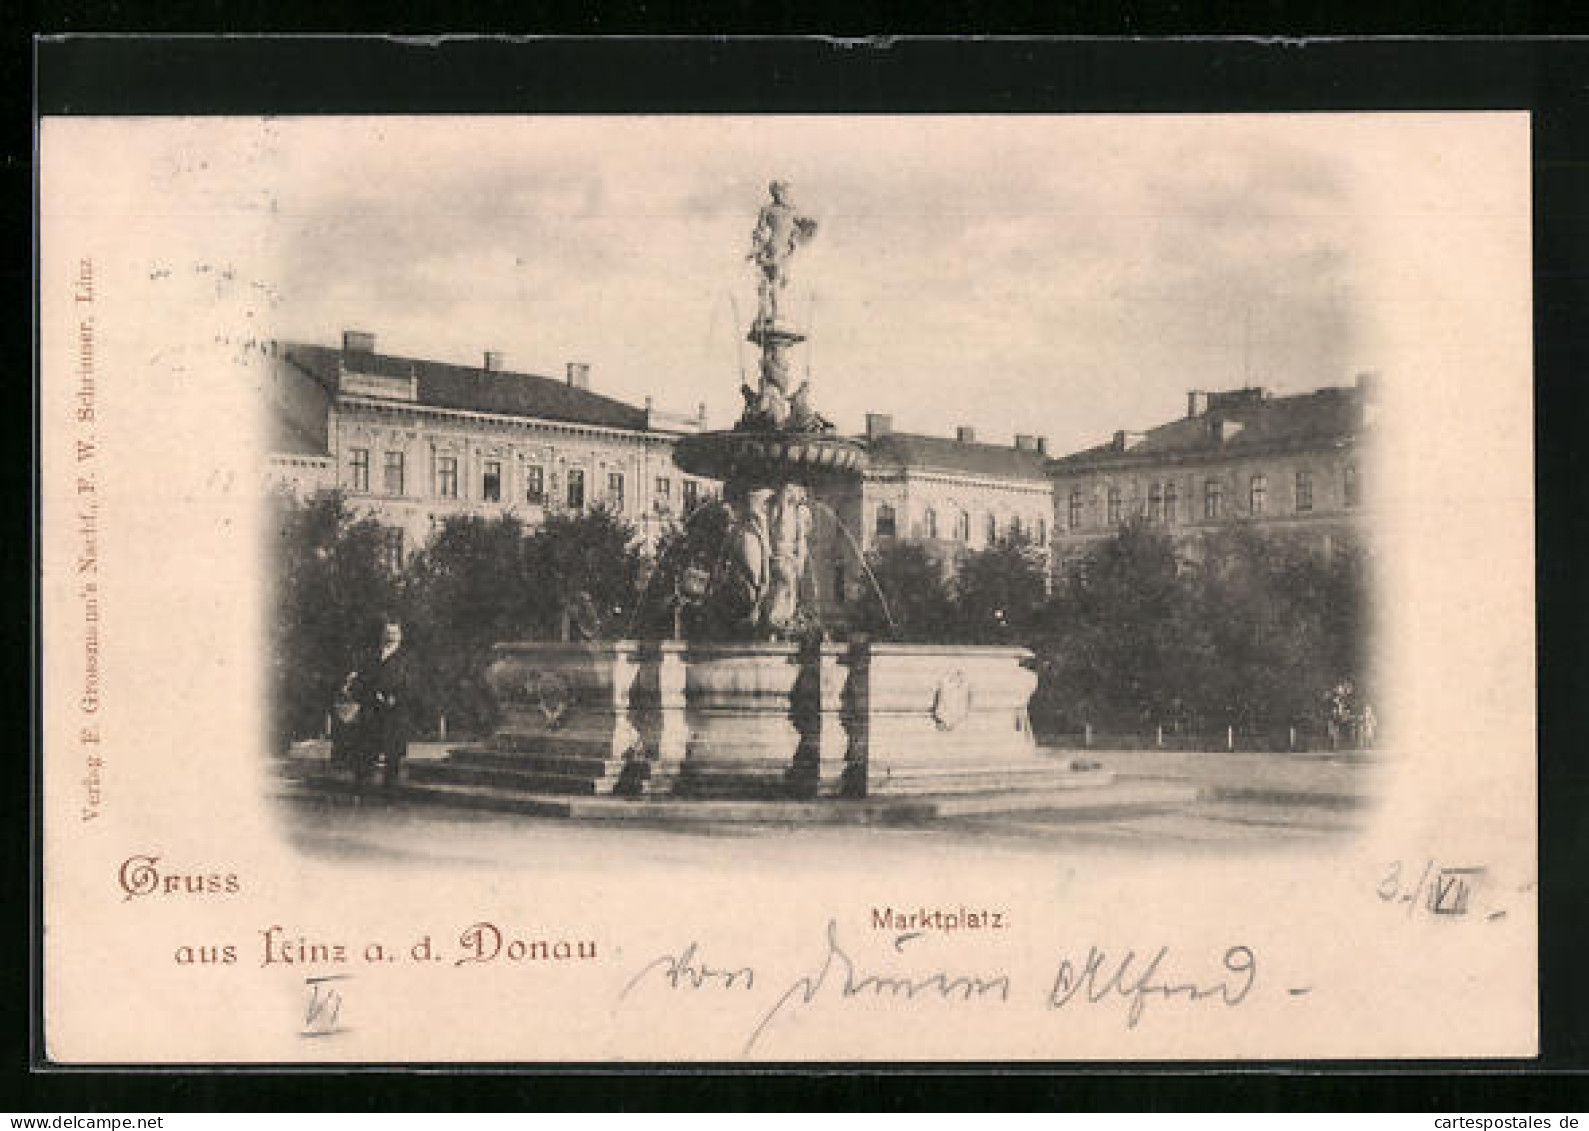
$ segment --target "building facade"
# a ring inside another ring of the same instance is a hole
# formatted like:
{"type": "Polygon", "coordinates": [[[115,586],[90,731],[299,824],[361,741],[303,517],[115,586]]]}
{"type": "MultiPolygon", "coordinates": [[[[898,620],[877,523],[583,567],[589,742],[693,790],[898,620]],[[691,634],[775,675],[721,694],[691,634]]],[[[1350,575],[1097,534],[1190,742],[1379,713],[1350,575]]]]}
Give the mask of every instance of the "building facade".
{"type": "Polygon", "coordinates": [[[374,517],[388,529],[394,563],[420,547],[452,515],[515,516],[532,529],[551,515],[604,507],[631,523],[648,546],[700,499],[719,493],[716,482],[684,474],[672,463],[672,445],[678,436],[704,426],[704,406],[689,418],[661,413],[649,403],[639,408],[591,391],[588,365],[569,363],[564,380],[508,371],[499,353],[486,352],[478,368],[378,353],[373,335],[349,330],[340,348],[292,343],[273,346],[268,369],[273,410],[267,474],[274,485],[301,495],[334,488],[342,491],[353,508],[374,517]]]}
{"type": "Polygon", "coordinates": [[[866,434],[860,438],[867,453],[867,467],[857,481],[830,486],[818,493],[814,523],[824,560],[813,566],[824,615],[842,619],[843,606],[862,597],[865,580],[859,563],[861,555],[902,543],[919,543],[931,549],[948,576],[965,553],[990,548],[1011,534],[1023,535],[1046,556],[1051,541],[1052,485],[1046,476],[1047,444],[1046,438],[1019,434],[1013,446],[978,442],[971,428],[959,427],[954,439],[894,431],[890,416],[868,413],[866,434]]]}
{"type": "Polygon", "coordinates": [[[1120,432],[1108,443],[1056,459],[1048,465],[1054,500],[1054,561],[1061,567],[1078,562],[1092,543],[1114,534],[1125,521],[1142,521],[1172,537],[1185,557],[1194,558],[1199,535],[1237,525],[1293,540],[1327,554],[1344,539],[1360,536],[1365,516],[1366,446],[1374,410],[1372,375],[1363,374],[1353,386],[1322,388],[1306,394],[1276,397],[1257,387],[1189,394],[1185,416],[1140,433],[1120,432]]]}

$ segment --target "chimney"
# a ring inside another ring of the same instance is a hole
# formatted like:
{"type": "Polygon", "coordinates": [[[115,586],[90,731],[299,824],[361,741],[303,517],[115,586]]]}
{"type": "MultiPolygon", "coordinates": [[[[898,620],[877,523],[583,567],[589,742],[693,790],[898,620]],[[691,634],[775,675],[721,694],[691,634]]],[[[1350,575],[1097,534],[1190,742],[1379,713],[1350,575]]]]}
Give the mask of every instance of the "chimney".
{"type": "Polygon", "coordinates": [[[1037,451],[1036,437],[1029,434],[1016,434],[1014,438],[1015,442],[1014,446],[1017,450],[1024,451],[1037,451]]]}
{"type": "Polygon", "coordinates": [[[892,429],[892,419],[890,415],[875,413],[866,413],[866,438],[875,439],[888,435],[892,429]]]}
{"type": "Polygon", "coordinates": [[[705,401],[698,403],[697,415],[697,419],[703,426],[707,419],[707,406],[705,401]]]}
{"type": "Polygon", "coordinates": [[[1190,390],[1187,394],[1187,418],[1194,418],[1205,412],[1208,407],[1208,393],[1198,390],[1190,390]]]}
{"type": "Polygon", "coordinates": [[[589,390],[589,375],[590,367],[589,363],[575,362],[568,362],[566,366],[567,383],[569,387],[585,390],[589,390]]]}
{"type": "Polygon", "coordinates": [[[963,443],[974,443],[976,438],[974,428],[970,426],[958,426],[956,429],[956,441],[963,443]]]}
{"type": "Polygon", "coordinates": [[[483,365],[484,370],[488,372],[503,372],[504,355],[501,351],[487,350],[484,352],[483,365]]]}
{"type": "Polygon", "coordinates": [[[1048,438],[1045,436],[1038,436],[1036,439],[1036,450],[1038,453],[1046,456],[1048,453],[1048,438]]]}
{"type": "Polygon", "coordinates": [[[373,354],[375,350],[375,334],[367,332],[352,330],[344,330],[343,337],[343,353],[348,354],[373,354]]]}

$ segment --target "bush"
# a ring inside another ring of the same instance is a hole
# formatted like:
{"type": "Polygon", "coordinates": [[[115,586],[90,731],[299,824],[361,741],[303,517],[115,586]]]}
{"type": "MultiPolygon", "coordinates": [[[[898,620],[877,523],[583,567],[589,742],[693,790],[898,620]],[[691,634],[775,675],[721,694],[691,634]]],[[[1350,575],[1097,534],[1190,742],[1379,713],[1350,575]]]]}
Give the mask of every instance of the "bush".
{"type": "Polygon", "coordinates": [[[351,516],[339,494],[330,493],[303,503],[284,493],[271,498],[274,513],[268,552],[276,592],[269,627],[271,700],[270,715],[275,748],[283,751],[292,739],[319,734],[335,696],[359,652],[374,641],[384,616],[398,610],[398,578],[387,565],[385,532],[375,520],[351,516]]]}
{"type": "Polygon", "coordinates": [[[939,642],[946,639],[955,618],[955,609],[942,562],[931,550],[918,544],[895,543],[867,554],[871,579],[863,577],[864,586],[852,622],[852,629],[877,638],[917,643],[939,642]]]}

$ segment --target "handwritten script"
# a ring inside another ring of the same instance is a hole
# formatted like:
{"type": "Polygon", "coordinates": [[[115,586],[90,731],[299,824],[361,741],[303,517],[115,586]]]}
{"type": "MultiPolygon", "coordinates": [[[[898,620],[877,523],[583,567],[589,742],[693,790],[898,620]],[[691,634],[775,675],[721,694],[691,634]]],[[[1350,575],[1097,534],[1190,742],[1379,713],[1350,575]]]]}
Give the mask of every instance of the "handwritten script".
{"type": "MultiPolygon", "coordinates": [[[[649,960],[628,980],[619,996],[620,1003],[645,989],[753,999],[756,1018],[742,1049],[749,1054],[777,1023],[803,1009],[830,1003],[840,1006],[890,1006],[923,1001],[945,1003],[954,1008],[1001,1008],[1018,999],[1011,973],[999,968],[963,971],[928,962],[923,969],[868,968],[845,948],[836,919],[827,921],[820,961],[781,986],[769,997],[757,992],[768,982],[749,964],[708,960],[699,941],[649,960]]],[[[1126,1028],[1136,1029],[1153,999],[1235,1008],[1247,1000],[1257,982],[1258,959],[1250,947],[1235,944],[1226,949],[1213,976],[1193,981],[1172,973],[1172,949],[1163,945],[1143,956],[1133,948],[1116,954],[1094,944],[1081,956],[1062,955],[1039,1001],[1050,1012],[1075,1007],[1121,1007],[1126,1028]]],[[[922,933],[900,934],[894,941],[893,952],[914,957],[922,933]]]]}

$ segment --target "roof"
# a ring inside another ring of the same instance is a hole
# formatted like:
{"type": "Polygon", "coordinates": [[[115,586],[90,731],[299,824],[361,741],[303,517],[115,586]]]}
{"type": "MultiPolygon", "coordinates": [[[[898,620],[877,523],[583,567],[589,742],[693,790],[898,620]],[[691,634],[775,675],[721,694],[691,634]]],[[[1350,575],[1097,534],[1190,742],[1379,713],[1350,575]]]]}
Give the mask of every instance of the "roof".
{"type": "MultiPolygon", "coordinates": [[[[412,375],[417,379],[416,404],[430,407],[568,422],[643,432],[647,427],[647,411],[551,377],[376,353],[356,354],[349,371],[375,376],[406,378],[412,375]]],[[[346,356],[340,348],[314,345],[288,344],[285,355],[334,394],[339,386],[339,364],[346,356]]]]}
{"type": "Polygon", "coordinates": [[[1210,394],[1211,408],[1195,416],[1188,416],[1150,429],[1124,450],[1114,441],[1051,460],[1048,467],[1055,472],[1098,465],[1128,464],[1172,457],[1214,454],[1229,456],[1278,450],[1336,445],[1354,439],[1361,427],[1362,392],[1356,387],[1327,387],[1309,393],[1280,397],[1243,397],[1233,394],[1210,394]]]}
{"type": "Polygon", "coordinates": [[[1039,451],[911,433],[890,432],[875,438],[858,438],[868,450],[870,468],[926,469],[975,474],[989,477],[1023,479],[1042,481],[1045,476],[1046,456],[1039,451]]]}
{"type": "Polygon", "coordinates": [[[329,458],[329,449],[324,434],[316,436],[287,419],[282,413],[274,412],[269,416],[271,432],[267,443],[268,451],[278,455],[329,458]]]}

